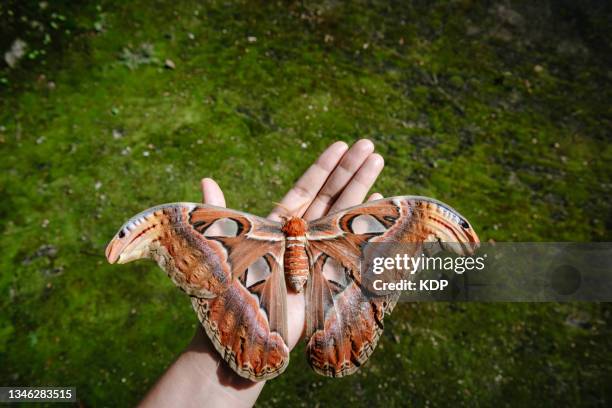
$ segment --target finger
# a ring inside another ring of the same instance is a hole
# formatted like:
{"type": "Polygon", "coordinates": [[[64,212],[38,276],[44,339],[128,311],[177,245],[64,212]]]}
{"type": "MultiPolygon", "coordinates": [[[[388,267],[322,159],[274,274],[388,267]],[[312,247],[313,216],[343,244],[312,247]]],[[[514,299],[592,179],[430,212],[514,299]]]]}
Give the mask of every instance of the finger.
{"type": "Polygon", "coordinates": [[[349,183],[342,193],[329,210],[329,212],[333,212],[362,203],[368,192],[382,170],[384,166],[384,160],[382,156],[378,154],[371,154],[349,183]]]}
{"type": "Polygon", "coordinates": [[[379,200],[384,198],[382,194],[378,193],[374,193],[370,195],[367,200],[368,202],[373,201],[379,200]]]}
{"type": "Polygon", "coordinates": [[[281,215],[291,215],[302,216],[305,210],[311,203],[329,176],[348,149],[348,145],[344,142],[336,142],[327,148],[302,176],[295,185],[285,196],[278,205],[267,218],[279,221],[281,215]],[[291,214],[286,214],[288,210],[291,214]]]}
{"type": "Polygon", "coordinates": [[[370,140],[362,139],[354,144],[343,157],[339,164],[334,170],[325,183],[322,189],[318,193],[313,202],[304,214],[304,219],[309,220],[318,218],[326,214],[345,188],[374,150],[374,145],[370,140]]]}
{"type": "Polygon", "coordinates": [[[221,189],[217,183],[213,179],[209,178],[205,178],[201,180],[201,186],[203,197],[203,203],[217,206],[222,207],[226,206],[224,195],[221,189]]]}
{"type": "MultiPolygon", "coordinates": [[[[209,178],[205,178],[201,180],[201,185],[203,196],[203,202],[206,204],[222,207],[226,206],[224,195],[221,189],[217,183],[213,179],[209,178]]],[[[222,235],[223,233],[222,228],[218,225],[212,225],[208,230],[207,228],[207,233],[213,235],[222,235]]]]}

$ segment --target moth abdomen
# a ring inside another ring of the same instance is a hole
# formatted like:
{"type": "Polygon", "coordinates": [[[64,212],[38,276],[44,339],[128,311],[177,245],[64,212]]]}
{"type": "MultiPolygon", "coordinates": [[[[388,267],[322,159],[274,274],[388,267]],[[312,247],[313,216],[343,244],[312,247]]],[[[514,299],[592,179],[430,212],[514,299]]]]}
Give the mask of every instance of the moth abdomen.
{"type": "Polygon", "coordinates": [[[308,278],[309,270],[309,263],[304,241],[298,239],[294,240],[290,239],[295,237],[288,237],[285,249],[284,258],[284,267],[288,285],[297,292],[301,292],[308,278]]]}
{"type": "Polygon", "coordinates": [[[284,257],[283,262],[288,286],[297,292],[301,292],[308,278],[309,272],[309,263],[308,256],[306,252],[306,233],[307,227],[306,222],[302,219],[297,217],[293,217],[286,220],[282,227],[282,231],[286,236],[284,257]]]}

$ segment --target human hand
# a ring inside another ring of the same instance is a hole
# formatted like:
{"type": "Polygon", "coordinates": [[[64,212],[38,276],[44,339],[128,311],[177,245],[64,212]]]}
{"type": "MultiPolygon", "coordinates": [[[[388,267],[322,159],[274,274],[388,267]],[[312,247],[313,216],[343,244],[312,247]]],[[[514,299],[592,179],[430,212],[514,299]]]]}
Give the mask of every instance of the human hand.
{"type": "MultiPolygon", "coordinates": [[[[282,216],[300,216],[307,220],[317,219],[329,213],[361,203],[384,167],[384,159],[374,152],[374,144],[363,138],[350,147],[345,142],[337,142],[328,147],[309,168],[267,218],[280,221],[282,216]]],[[[253,382],[239,376],[223,361],[199,324],[195,336],[187,348],[164,374],[141,402],[141,406],[253,406],[266,382],[253,382]]],[[[303,335],[305,315],[305,294],[288,291],[287,296],[288,313],[291,317],[288,323],[288,345],[292,350],[303,335]]],[[[224,207],[226,203],[223,192],[214,180],[206,178],[201,181],[203,203],[224,207]]],[[[369,200],[381,199],[382,195],[375,193],[370,196],[369,200]]]]}
{"type": "MultiPolygon", "coordinates": [[[[280,221],[282,216],[299,216],[308,221],[317,219],[327,214],[362,203],[371,187],[384,167],[384,160],[381,155],[374,153],[374,145],[370,140],[361,139],[350,148],[345,142],[337,142],[328,147],[307,170],[269,215],[268,219],[280,221]]],[[[287,292],[288,313],[291,317],[288,323],[288,347],[293,349],[302,336],[304,328],[305,312],[305,302],[304,293],[287,292]]],[[[204,178],[202,182],[203,203],[225,207],[225,199],[222,191],[216,182],[209,178],[204,178]]],[[[383,197],[379,193],[373,193],[368,200],[375,200],[383,197]]]]}

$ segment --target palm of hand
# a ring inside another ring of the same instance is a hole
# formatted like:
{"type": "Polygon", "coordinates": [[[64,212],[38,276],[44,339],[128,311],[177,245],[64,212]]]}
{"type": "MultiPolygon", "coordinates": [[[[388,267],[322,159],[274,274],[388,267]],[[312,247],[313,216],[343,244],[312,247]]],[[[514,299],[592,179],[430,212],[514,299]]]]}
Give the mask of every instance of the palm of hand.
{"type": "MultiPolygon", "coordinates": [[[[374,153],[374,144],[368,140],[360,140],[350,148],[343,142],[337,142],[328,147],[285,196],[281,202],[270,214],[268,218],[279,222],[282,216],[292,215],[301,217],[308,221],[316,219],[335,211],[362,203],[368,191],[382,170],[384,163],[382,156],[374,153]]],[[[292,350],[303,335],[305,315],[305,304],[304,293],[294,293],[289,291],[287,295],[288,313],[291,317],[288,327],[288,345],[292,350]]],[[[225,199],[222,191],[215,181],[207,178],[202,180],[203,203],[225,207],[225,199]]],[[[369,200],[380,199],[381,195],[376,193],[370,196],[369,200]]]]}

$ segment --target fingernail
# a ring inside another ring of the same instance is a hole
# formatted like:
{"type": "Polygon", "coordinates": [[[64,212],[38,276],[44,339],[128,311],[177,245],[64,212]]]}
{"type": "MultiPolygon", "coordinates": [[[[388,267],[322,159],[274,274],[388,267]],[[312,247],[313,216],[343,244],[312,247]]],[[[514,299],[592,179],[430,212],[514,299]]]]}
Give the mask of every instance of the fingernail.
{"type": "Polygon", "coordinates": [[[358,146],[364,150],[368,150],[373,151],[374,149],[374,144],[371,140],[364,138],[365,139],[361,139],[356,142],[355,145],[358,146]]]}
{"type": "Polygon", "coordinates": [[[371,160],[378,166],[383,167],[384,165],[384,158],[380,154],[376,153],[372,155],[370,159],[371,160]]]}

